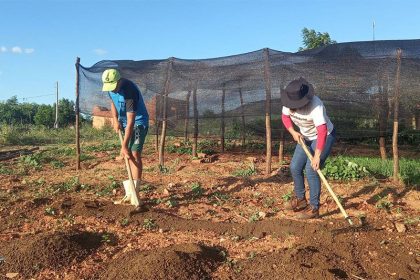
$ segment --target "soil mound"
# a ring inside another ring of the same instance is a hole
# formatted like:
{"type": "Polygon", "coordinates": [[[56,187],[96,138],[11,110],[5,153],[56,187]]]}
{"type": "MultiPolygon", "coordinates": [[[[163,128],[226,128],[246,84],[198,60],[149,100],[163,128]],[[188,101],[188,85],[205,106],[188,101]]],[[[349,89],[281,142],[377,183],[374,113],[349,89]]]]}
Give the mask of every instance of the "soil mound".
{"type": "Polygon", "coordinates": [[[179,244],[164,248],[144,252],[136,251],[130,252],[111,262],[107,269],[102,275],[101,279],[150,279],[157,280],[161,279],[170,280],[184,280],[182,279],[194,280],[211,279],[211,273],[223,259],[218,249],[195,244],[179,244]]]}
{"type": "Polygon", "coordinates": [[[238,263],[235,271],[241,271],[240,276],[237,273],[235,279],[352,279],[350,274],[359,275],[363,272],[359,268],[359,264],[355,261],[346,258],[329,249],[312,246],[300,246],[293,249],[285,249],[284,251],[270,254],[263,257],[238,263]]]}
{"type": "Polygon", "coordinates": [[[340,234],[330,237],[326,235],[305,239],[301,245],[291,249],[286,249],[263,256],[237,262],[232,272],[221,279],[354,279],[358,278],[365,279],[418,279],[420,269],[419,260],[414,256],[409,254],[408,248],[416,247],[416,242],[406,244],[407,248],[403,247],[400,241],[396,240],[395,236],[380,230],[372,230],[370,231],[360,232],[356,235],[352,233],[340,234]]]}
{"type": "Polygon", "coordinates": [[[101,235],[89,232],[74,232],[72,233],[56,233],[42,234],[35,236],[28,236],[24,238],[1,244],[0,245],[0,255],[5,258],[4,264],[0,264],[0,275],[10,272],[16,272],[23,276],[29,277],[46,268],[52,268],[56,269],[61,267],[70,265],[85,258],[101,245],[101,235]]]}

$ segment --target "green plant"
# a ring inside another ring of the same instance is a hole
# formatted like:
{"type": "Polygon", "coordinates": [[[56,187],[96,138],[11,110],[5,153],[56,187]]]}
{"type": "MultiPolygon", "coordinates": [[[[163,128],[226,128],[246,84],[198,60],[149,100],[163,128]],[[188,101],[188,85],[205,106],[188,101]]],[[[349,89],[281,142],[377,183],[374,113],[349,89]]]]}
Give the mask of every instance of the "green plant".
{"type": "Polygon", "coordinates": [[[13,174],[13,170],[7,167],[0,164],[0,174],[5,175],[9,175],[13,174]]]}
{"type": "Polygon", "coordinates": [[[283,195],[282,196],[283,201],[286,202],[291,200],[293,193],[294,192],[290,191],[289,192],[283,195]]]}
{"type": "Polygon", "coordinates": [[[148,193],[152,192],[154,188],[153,186],[149,184],[146,184],[142,186],[141,187],[139,191],[141,192],[148,193]]]}
{"type": "Polygon", "coordinates": [[[63,162],[58,160],[55,160],[51,161],[51,163],[52,167],[56,169],[60,169],[64,167],[65,166],[63,162]]]}
{"type": "Polygon", "coordinates": [[[254,213],[249,217],[248,221],[251,222],[256,222],[261,220],[261,217],[259,211],[258,211],[254,213]]]}
{"type": "Polygon", "coordinates": [[[253,163],[249,163],[249,164],[247,167],[235,170],[233,173],[233,176],[242,177],[248,177],[257,174],[257,170],[255,164],[253,163]]]}
{"type": "Polygon", "coordinates": [[[158,169],[159,167],[159,172],[162,174],[166,174],[170,173],[170,169],[167,167],[159,164],[158,169]]]}
{"type": "Polygon", "coordinates": [[[388,212],[390,211],[393,206],[393,204],[388,200],[384,197],[377,195],[376,200],[377,198],[376,208],[386,210],[388,212]]]}
{"type": "MultiPolygon", "coordinates": [[[[393,177],[393,162],[391,159],[387,160],[383,160],[378,157],[362,157],[340,156],[332,157],[327,160],[323,171],[326,176],[333,179],[348,180],[357,180],[366,176],[378,176],[393,177]],[[357,164],[358,168],[351,164],[353,166],[348,166],[350,162],[357,164]],[[343,171],[347,170],[346,173],[343,171]],[[335,165],[338,167],[333,167],[335,165]]],[[[420,161],[413,159],[400,158],[400,167],[399,174],[401,179],[405,184],[417,186],[420,185],[420,161]]]]}
{"type": "Polygon", "coordinates": [[[99,152],[110,151],[119,150],[119,145],[115,143],[105,142],[98,145],[94,145],[83,147],[84,150],[91,152],[99,152]]]}
{"type": "Polygon", "coordinates": [[[327,161],[322,171],[326,177],[338,180],[356,180],[364,177],[370,174],[369,173],[366,167],[360,165],[355,162],[349,160],[349,159],[340,156],[338,157],[332,158],[327,161]]]}
{"type": "Polygon", "coordinates": [[[112,194],[114,189],[116,189],[120,187],[120,184],[115,180],[113,176],[108,176],[108,177],[111,181],[109,185],[108,185],[104,188],[103,188],[95,194],[97,194],[99,196],[106,196],[112,194]]]}
{"type": "Polygon", "coordinates": [[[106,243],[110,243],[112,242],[112,238],[110,234],[108,233],[103,233],[101,237],[101,242],[106,243]]]}
{"type": "Polygon", "coordinates": [[[276,200],[274,198],[268,197],[266,198],[265,198],[263,202],[263,206],[267,208],[270,208],[275,204],[276,200]]]}
{"type": "Polygon", "coordinates": [[[193,197],[196,198],[201,197],[204,192],[203,188],[201,187],[200,183],[196,182],[194,182],[191,186],[191,192],[193,197]]]}
{"type": "Polygon", "coordinates": [[[129,224],[130,223],[128,218],[125,218],[121,220],[120,223],[121,226],[124,227],[128,226],[129,224]]]}
{"type": "Polygon", "coordinates": [[[150,198],[150,203],[157,205],[158,205],[164,201],[165,200],[163,200],[160,198],[152,198],[151,200],[150,198]]]}
{"type": "Polygon", "coordinates": [[[420,223],[420,216],[418,217],[411,218],[407,218],[404,220],[404,224],[410,225],[415,224],[416,224],[420,223]]]}
{"type": "Polygon", "coordinates": [[[96,158],[93,156],[85,153],[81,153],[83,154],[80,154],[80,161],[86,161],[96,158]]]}
{"type": "Polygon", "coordinates": [[[337,198],[341,205],[344,206],[344,199],[341,195],[337,195],[337,198]]]}
{"type": "Polygon", "coordinates": [[[209,199],[213,205],[217,205],[219,206],[223,204],[230,199],[230,196],[227,194],[223,194],[219,192],[215,192],[209,199]]]}
{"type": "Polygon", "coordinates": [[[166,203],[167,206],[171,208],[176,207],[178,205],[178,201],[174,200],[176,199],[170,198],[169,198],[166,203]]]}
{"type": "Polygon", "coordinates": [[[33,154],[25,156],[21,156],[20,158],[20,162],[25,166],[33,168],[36,170],[40,170],[42,167],[42,161],[43,157],[41,153],[37,153],[33,154]]]}
{"type": "Polygon", "coordinates": [[[52,207],[47,207],[45,210],[45,214],[51,216],[55,216],[57,213],[57,209],[56,209],[52,207]]]}
{"type": "Polygon", "coordinates": [[[67,192],[74,190],[80,187],[79,178],[80,177],[75,176],[71,178],[68,181],[53,185],[53,189],[54,193],[67,192]]]}
{"type": "Polygon", "coordinates": [[[152,230],[157,228],[157,226],[154,220],[152,219],[144,219],[143,226],[144,229],[148,230],[152,230]]]}

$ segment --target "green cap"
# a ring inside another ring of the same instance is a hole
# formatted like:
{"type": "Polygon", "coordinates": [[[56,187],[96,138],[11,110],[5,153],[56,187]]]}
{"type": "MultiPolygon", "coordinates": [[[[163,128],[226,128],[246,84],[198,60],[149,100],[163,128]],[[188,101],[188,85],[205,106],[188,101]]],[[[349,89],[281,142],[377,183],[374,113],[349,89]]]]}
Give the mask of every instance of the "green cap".
{"type": "Polygon", "coordinates": [[[119,71],[115,69],[108,69],[103,72],[102,77],[103,86],[102,91],[112,91],[116,89],[117,83],[121,76],[120,75],[119,71]]]}

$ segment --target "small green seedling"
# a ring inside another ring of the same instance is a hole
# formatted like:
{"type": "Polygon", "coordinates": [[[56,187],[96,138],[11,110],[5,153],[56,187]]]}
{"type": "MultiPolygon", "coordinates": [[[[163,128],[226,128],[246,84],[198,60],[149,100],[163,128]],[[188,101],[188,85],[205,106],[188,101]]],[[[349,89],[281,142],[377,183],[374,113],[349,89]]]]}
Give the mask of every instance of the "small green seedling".
{"type": "Polygon", "coordinates": [[[144,229],[149,230],[153,230],[157,228],[157,226],[154,220],[152,219],[144,219],[143,226],[144,229]]]}

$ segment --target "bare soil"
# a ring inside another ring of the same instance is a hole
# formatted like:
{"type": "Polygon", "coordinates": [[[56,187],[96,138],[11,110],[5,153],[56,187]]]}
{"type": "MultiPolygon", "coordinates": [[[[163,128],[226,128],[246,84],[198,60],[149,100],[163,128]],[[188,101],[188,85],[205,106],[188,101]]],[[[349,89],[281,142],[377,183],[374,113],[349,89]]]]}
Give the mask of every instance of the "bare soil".
{"type": "Polygon", "coordinates": [[[166,159],[167,170],[159,171],[153,147],[149,146],[144,153],[144,180],[140,195],[146,206],[140,212],[128,205],[116,205],[112,202],[122,197],[121,181],[127,179],[123,161],[115,160],[113,151],[91,153],[92,158],[82,162],[82,170],[74,171],[74,160],[70,157],[59,158],[66,166],[58,169],[46,163],[39,167],[24,166],[17,158],[1,162],[4,170],[11,170],[0,175],[0,258],[0,279],[16,274],[13,279],[405,279],[420,279],[420,223],[419,191],[413,186],[396,185],[386,179],[369,178],[348,182],[330,181],[331,185],[342,200],[355,225],[351,227],[344,219],[328,193],[324,189],[321,198],[321,218],[309,221],[296,220],[295,213],[284,210],[283,199],[294,187],[286,165],[274,164],[273,168],[281,170],[270,175],[264,175],[265,163],[262,155],[255,154],[257,174],[245,177],[235,176],[237,170],[247,168],[249,154],[221,154],[215,163],[193,163],[187,155],[167,154],[166,159]]]}

